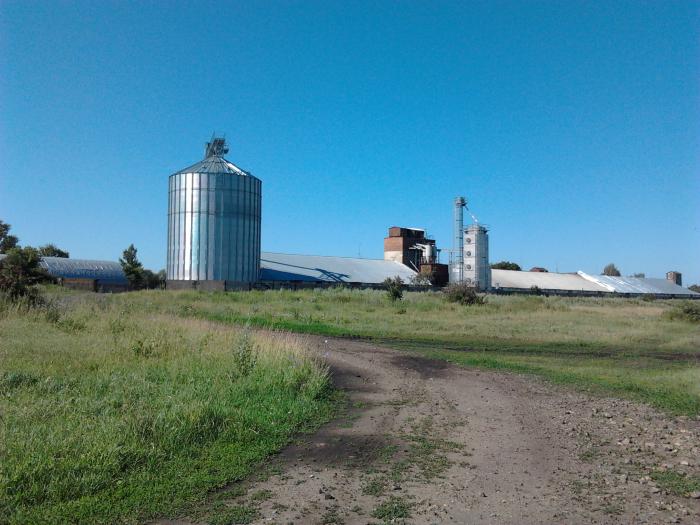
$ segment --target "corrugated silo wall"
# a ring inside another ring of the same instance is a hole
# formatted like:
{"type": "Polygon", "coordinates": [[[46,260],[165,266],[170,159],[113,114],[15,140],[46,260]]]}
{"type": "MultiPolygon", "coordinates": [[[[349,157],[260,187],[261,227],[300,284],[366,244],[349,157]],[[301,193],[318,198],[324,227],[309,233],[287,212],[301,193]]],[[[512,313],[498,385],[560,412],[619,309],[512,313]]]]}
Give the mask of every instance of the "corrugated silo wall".
{"type": "Polygon", "coordinates": [[[261,200],[261,181],[255,177],[223,173],[178,173],[170,176],[169,183],[167,279],[173,281],[229,281],[235,283],[252,283],[258,281],[260,268],[261,200]]]}

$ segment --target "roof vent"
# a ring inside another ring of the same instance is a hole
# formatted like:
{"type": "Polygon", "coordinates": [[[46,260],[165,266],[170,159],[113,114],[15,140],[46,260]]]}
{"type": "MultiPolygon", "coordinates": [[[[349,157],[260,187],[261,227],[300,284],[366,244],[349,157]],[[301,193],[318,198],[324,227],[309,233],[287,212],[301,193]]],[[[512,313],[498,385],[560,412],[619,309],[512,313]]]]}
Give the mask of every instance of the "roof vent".
{"type": "Polygon", "coordinates": [[[205,150],[205,159],[214,156],[221,157],[226,154],[227,154],[229,150],[227,146],[224,138],[215,138],[213,137],[211,141],[206,143],[205,150]]]}

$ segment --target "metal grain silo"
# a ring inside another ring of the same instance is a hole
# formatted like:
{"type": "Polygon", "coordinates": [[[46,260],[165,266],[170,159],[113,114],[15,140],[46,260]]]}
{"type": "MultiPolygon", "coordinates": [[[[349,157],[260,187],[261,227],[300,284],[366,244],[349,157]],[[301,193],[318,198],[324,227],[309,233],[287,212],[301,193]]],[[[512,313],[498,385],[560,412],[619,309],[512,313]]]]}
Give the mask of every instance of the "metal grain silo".
{"type": "Polygon", "coordinates": [[[167,279],[170,287],[199,285],[203,289],[206,282],[214,281],[209,288],[220,289],[253,283],[258,280],[260,265],[261,181],[222,157],[228,152],[224,139],[216,138],[206,145],[205,159],[200,162],[171,175],[169,180],[167,279]]]}

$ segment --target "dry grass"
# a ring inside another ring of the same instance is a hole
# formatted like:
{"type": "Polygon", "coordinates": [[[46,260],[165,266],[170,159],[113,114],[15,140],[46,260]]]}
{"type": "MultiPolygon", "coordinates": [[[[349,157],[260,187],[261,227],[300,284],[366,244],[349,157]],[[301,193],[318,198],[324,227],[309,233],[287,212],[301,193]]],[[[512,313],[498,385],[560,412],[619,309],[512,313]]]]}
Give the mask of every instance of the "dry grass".
{"type": "Polygon", "coordinates": [[[280,330],[336,336],[359,336],[460,364],[510,370],[541,375],[556,381],[639,399],[671,412],[693,415],[700,413],[700,325],[670,316],[682,302],[615,298],[577,298],[530,296],[488,296],[485,306],[464,306],[449,302],[439,293],[405,293],[402,301],[390,302],[381,291],[333,289],[327,290],[248,292],[237,293],[151,292],[129,297],[128,302],[136,301],[146,310],[167,312],[185,317],[207,319],[228,324],[249,324],[280,330]]]}

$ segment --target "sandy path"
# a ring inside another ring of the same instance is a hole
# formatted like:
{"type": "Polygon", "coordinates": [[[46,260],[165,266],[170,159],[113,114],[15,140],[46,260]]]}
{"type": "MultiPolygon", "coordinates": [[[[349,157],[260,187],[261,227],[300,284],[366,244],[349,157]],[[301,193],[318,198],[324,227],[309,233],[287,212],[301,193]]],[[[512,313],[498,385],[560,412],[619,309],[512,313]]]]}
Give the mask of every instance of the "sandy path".
{"type": "Polygon", "coordinates": [[[644,477],[655,469],[671,468],[680,472],[700,474],[700,422],[666,418],[646,407],[625,401],[596,398],[554,387],[529,377],[461,368],[361,342],[321,338],[309,340],[330,364],[336,385],[348,394],[348,413],[301,443],[288,447],[267,466],[270,474],[247,484],[247,494],[227,501],[226,505],[253,505],[259,510],[255,523],[302,524],[341,523],[454,523],[477,524],[700,523],[700,500],[666,493],[644,477]]]}

